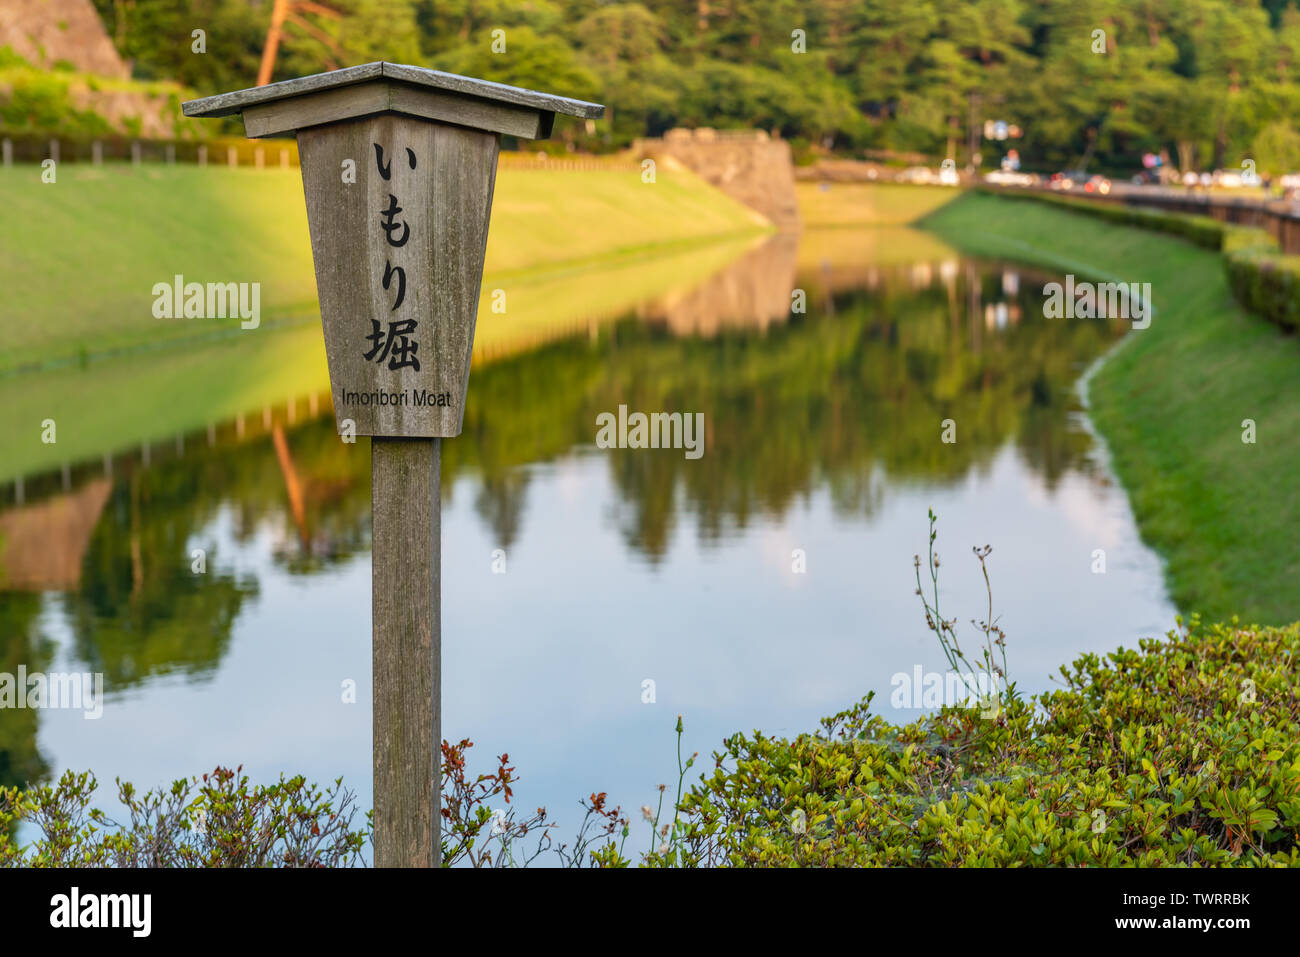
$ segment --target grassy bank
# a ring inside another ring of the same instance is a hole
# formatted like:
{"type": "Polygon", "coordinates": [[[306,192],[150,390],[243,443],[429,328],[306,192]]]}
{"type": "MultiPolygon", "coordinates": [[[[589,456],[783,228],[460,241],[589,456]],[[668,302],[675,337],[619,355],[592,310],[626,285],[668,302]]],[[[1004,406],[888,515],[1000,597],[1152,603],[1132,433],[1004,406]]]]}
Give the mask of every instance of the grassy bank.
{"type": "Polygon", "coordinates": [[[946,187],[895,184],[827,183],[803,181],[795,183],[801,218],[806,227],[832,227],[878,225],[905,225],[957,198],[961,194],[957,189],[946,187]]]}
{"type": "Polygon", "coordinates": [[[1300,569],[1300,544],[1291,532],[1300,522],[1300,499],[1292,493],[1290,479],[1300,466],[1300,343],[1236,305],[1228,288],[1220,255],[1172,237],[1111,224],[1060,209],[970,193],[928,216],[924,224],[952,244],[971,253],[1030,262],[1088,279],[1150,282],[1156,315],[1149,329],[1132,331],[1091,382],[1092,417],[1110,445],[1116,471],[1128,491],[1143,538],[1164,556],[1173,600],[1185,612],[1281,624],[1300,617],[1300,603],[1293,584],[1300,569]],[[1242,422],[1254,421],[1258,441],[1244,444],[1242,422]]]}
{"type": "MultiPolygon", "coordinates": [[[[237,321],[154,319],[152,285],[182,273],[187,281],[260,282],[262,322],[316,315],[315,289],[301,183],[297,171],[114,165],[99,167],[63,165],[54,184],[41,183],[39,167],[21,166],[0,170],[0,264],[0,372],[173,339],[187,339],[215,328],[237,328],[237,321]]],[[[686,171],[661,171],[654,184],[644,184],[637,171],[599,170],[584,173],[503,169],[498,177],[484,279],[485,289],[559,269],[596,268],[715,239],[755,233],[766,227],[763,219],[686,171]]]]}

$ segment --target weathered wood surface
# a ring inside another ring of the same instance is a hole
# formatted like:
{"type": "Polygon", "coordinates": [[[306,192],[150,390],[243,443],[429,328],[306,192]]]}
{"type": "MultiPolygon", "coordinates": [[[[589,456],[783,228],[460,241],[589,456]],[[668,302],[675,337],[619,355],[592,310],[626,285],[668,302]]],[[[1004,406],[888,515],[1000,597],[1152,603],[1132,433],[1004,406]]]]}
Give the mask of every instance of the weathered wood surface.
{"type": "Polygon", "coordinates": [[[499,145],[495,134],[389,114],[301,131],[299,150],[334,406],[340,433],[351,419],[358,435],[450,437],[461,431],[499,145]],[[375,325],[410,318],[419,323],[411,338],[418,344],[419,371],[365,359],[375,325]],[[401,248],[392,248],[381,225],[392,195],[403,211],[393,219],[409,225],[409,237],[401,248]],[[404,301],[395,311],[397,279],[386,289],[382,282],[390,264],[405,269],[404,301]],[[378,172],[374,143],[382,144],[392,177],[386,181],[378,172]],[[343,183],[343,163],[351,159],[355,165],[356,183],[343,183]],[[409,168],[407,148],[416,156],[416,168],[409,168]],[[416,404],[432,395],[436,404],[416,404]]]}
{"type": "Polygon", "coordinates": [[[384,78],[416,86],[444,90],[472,97],[584,118],[600,118],[604,113],[603,105],[419,67],[379,61],[189,101],[182,104],[184,116],[217,117],[242,112],[245,108],[287,98],[384,78]]]}
{"type": "Polygon", "coordinates": [[[376,437],[372,441],[373,710],[374,862],[376,867],[440,867],[440,752],[440,439],[388,439],[376,437]]]}
{"type": "Polygon", "coordinates": [[[531,139],[548,137],[554,121],[554,113],[450,92],[385,81],[371,81],[273,101],[244,108],[243,115],[246,135],[251,138],[288,135],[318,125],[387,112],[391,112],[531,139]]]}

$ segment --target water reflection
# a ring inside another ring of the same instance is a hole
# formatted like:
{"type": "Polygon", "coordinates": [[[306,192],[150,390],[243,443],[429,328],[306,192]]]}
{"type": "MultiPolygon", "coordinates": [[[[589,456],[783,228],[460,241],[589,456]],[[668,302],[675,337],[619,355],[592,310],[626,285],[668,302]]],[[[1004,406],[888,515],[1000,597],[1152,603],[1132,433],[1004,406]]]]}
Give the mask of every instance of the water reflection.
{"type": "MultiPolygon", "coordinates": [[[[691,712],[701,750],[736,727],[799,728],[872,688],[882,691],[896,665],[930,661],[913,625],[906,557],[923,545],[924,507],[937,502],[956,519],[955,531],[1006,546],[1014,570],[1008,600],[1043,632],[1062,613],[1076,617],[1021,655],[1037,679],[1080,649],[1115,646],[1168,613],[1156,561],[1139,544],[1124,500],[1094,463],[1072,388],[1081,370],[1122,333],[1122,324],[1043,319],[1040,275],[960,258],[917,233],[838,236],[780,237],[750,250],[706,283],[651,299],[625,319],[475,368],[461,438],[444,443],[444,590],[448,736],[487,736],[539,779],[525,802],[568,801],[595,788],[653,785],[664,737],[636,696],[609,690],[660,675],[666,709],[691,712]],[[705,413],[705,453],[593,449],[596,415],[618,409],[705,413]],[[1106,621],[1087,631],[1098,595],[1063,579],[1074,553],[1100,537],[1133,572],[1106,621]],[[816,576],[790,578],[791,548],[807,548],[816,576]],[[510,573],[494,579],[488,558],[495,548],[509,556],[510,573]],[[792,627],[808,669],[790,666],[792,627]],[[957,442],[938,441],[945,420],[955,422],[957,442]],[[862,593],[873,597],[871,612],[852,611],[862,593]]],[[[103,672],[110,698],[105,720],[92,730],[57,715],[0,711],[0,784],[22,784],[69,765],[157,784],[223,761],[332,778],[341,773],[369,800],[369,702],[340,709],[337,688],[347,678],[368,689],[370,447],[338,440],[326,397],[306,397],[166,444],[12,484],[0,521],[0,672],[66,666],[103,672]],[[141,751],[130,734],[141,726],[166,743],[141,751]]],[[[637,807],[644,791],[616,795],[637,807]]]]}
{"type": "MultiPolygon", "coordinates": [[[[41,602],[38,595],[18,592],[0,593],[0,673],[16,674],[21,665],[33,671],[46,669],[50,658],[50,649],[39,637],[35,622],[40,614],[41,602]]],[[[30,782],[45,779],[50,766],[37,748],[38,712],[34,710],[6,710],[0,716],[0,787],[21,787],[30,782]]]]}
{"type": "Polygon", "coordinates": [[[643,320],[663,324],[675,336],[712,336],[723,328],[762,332],[771,323],[785,322],[794,307],[792,291],[797,288],[796,275],[799,238],[796,234],[782,233],[761,242],[703,283],[649,300],[636,311],[643,320]]]}

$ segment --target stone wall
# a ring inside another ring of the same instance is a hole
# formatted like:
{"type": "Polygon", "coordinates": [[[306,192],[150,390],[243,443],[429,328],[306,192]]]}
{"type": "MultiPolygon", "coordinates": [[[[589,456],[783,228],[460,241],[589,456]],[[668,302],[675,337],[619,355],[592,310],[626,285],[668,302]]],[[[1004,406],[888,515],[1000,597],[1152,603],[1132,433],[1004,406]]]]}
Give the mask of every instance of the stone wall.
{"type": "Polygon", "coordinates": [[[781,229],[799,229],[800,220],[794,186],[794,171],[789,144],[762,131],[718,131],[703,128],[695,130],[677,129],[669,131],[662,139],[639,139],[633,146],[639,155],[659,159],[669,157],[694,172],[735,199],[765,216],[781,229]]]}

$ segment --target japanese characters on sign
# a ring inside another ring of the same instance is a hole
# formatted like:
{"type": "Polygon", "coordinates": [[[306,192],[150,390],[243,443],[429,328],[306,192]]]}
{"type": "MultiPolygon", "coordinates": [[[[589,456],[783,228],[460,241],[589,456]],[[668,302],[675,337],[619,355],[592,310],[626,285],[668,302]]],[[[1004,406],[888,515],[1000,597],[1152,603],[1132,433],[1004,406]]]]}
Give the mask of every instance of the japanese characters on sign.
{"type": "Polygon", "coordinates": [[[469,377],[498,143],[494,134],[385,113],[353,122],[313,127],[297,133],[336,420],[341,434],[404,437],[448,437],[460,434],[469,377]]]}
{"type": "MultiPolygon", "coordinates": [[[[385,363],[390,370],[410,368],[418,372],[420,368],[418,353],[419,343],[414,337],[419,324],[417,319],[397,317],[383,322],[371,317],[372,332],[365,337],[371,348],[363,353],[364,360],[385,363]]],[[[406,269],[401,263],[394,265],[393,258],[401,259],[401,252],[410,238],[410,227],[408,222],[400,218],[403,212],[395,193],[389,191],[387,205],[380,214],[381,228],[388,247],[381,284],[393,297],[392,313],[396,313],[406,299],[406,269]]],[[[391,186],[393,176],[391,154],[387,161],[385,148],[378,143],[372,143],[378,175],[391,186]]],[[[415,152],[408,147],[405,151],[407,164],[412,172],[418,166],[415,152]]]]}

